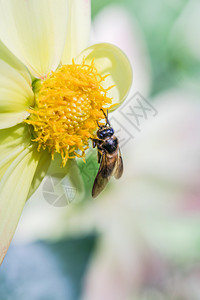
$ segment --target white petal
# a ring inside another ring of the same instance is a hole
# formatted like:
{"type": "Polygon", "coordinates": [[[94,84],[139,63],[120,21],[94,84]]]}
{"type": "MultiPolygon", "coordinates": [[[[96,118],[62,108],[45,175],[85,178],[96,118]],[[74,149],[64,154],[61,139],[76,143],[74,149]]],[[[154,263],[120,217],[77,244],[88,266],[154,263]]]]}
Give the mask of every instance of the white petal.
{"type": "Polygon", "coordinates": [[[72,62],[72,58],[75,58],[81,51],[87,47],[89,37],[91,20],[91,1],[89,0],[69,0],[69,13],[68,26],[67,37],[65,45],[64,52],[62,58],[62,64],[68,64],[72,62]]]}
{"type": "Polygon", "coordinates": [[[199,189],[199,170],[200,148],[200,141],[199,137],[200,127],[200,109],[199,96],[189,90],[173,89],[161,93],[155,97],[152,101],[158,111],[158,115],[154,118],[146,120],[145,124],[137,138],[137,143],[134,142],[127,147],[126,157],[124,160],[130,161],[131,157],[132,164],[128,163],[127,172],[136,176],[153,179],[157,182],[167,182],[166,188],[177,186],[177,190],[185,192],[188,187],[192,190],[196,188],[199,189]]]}
{"type": "Polygon", "coordinates": [[[170,41],[170,45],[172,53],[177,59],[181,60],[182,65],[195,60],[199,62],[200,58],[200,39],[198,38],[200,26],[200,20],[199,16],[200,6],[200,2],[196,0],[192,0],[187,3],[177,19],[171,31],[170,41]]]}
{"type": "Polygon", "coordinates": [[[49,72],[56,69],[60,61],[64,46],[67,28],[67,0],[22,0],[18,1],[8,0],[0,0],[0,37],[3,42],[30,70],[35,77],[42,77],[49,72]]]}
{"type": "Polygon", "coordinates": [[[0,129],[9,128],[16,125],[20,123],[24,120],[29,116],[29,113],[25,111],[21,111],[23,112],[9,113],[0,113],[0,129]]]}
{"type": "Polygon", "coordinates": [[[32,151],[27,148],[14,160],[3,177],[0,183],[0,263],[1,263],[6,253],[11,241],[15,231],[30,188],[31,183],[33,179],[35,171],[37,167],[39,158],[40,158],[40,153],[32,151]]]}
{"type": "Polygon", "coordinates": [[[36,170],[35,173],[32,183],[30,187],[29,193],[27,199],[29,199],[32,195],[37,190],[41,183],[47,172],[51,161],[51,156],[47,149],[46,151],[42,151],[41,154],[39,162],[36,170]]]}
{"type": "MultiPolygon", "coordinates": [[[[86,197],[84,184],[82,176],[75,160],[68,160],[68,161],[65,167],[61,167],[62,161],[58,155],[56,155],[54,161],[51,162],[49,169],[44,179],[44,180],[28,202],[24,211],[15,235],[15,241],[19,242],[31,242],[40,239],[56,239],[58,235],[61,236],[74,233],[76,225],[71,218],[70,223],[63,225],[69,216],[68,212],[70,211],[73,216],[73,208],[75,216],[77,213],[76,209],[81,207],[77,206],[78,202],[82,203],[82,200],[86,197]],[[35,222],[36,218],[38,222],[35,222]]],[[[86,177],[88,181],[88,174],[85,173],[86,177]]]]}
{"type": "Polygon", "coordinates": [[[107,96],[113,98],[111,103],[116,105],[109,111],[111,111],[115,109],[125,100],[127,96],[132,83],[132,69],[129,61],[126,55],[117,47],[111,44],[105,43],[99,43],[101,44],[96,44],[86,49],[77,57],[76,62],[81,63],[85,57],[85,63],[91,64],[91,62],[94,58],[96,68],[102,76],[109,74],[109,75],[102,83],[103,88],[108,88],[114,85],[114,87],[108,91],[107,96]]]}
{"type": "Polygon", "coordinates": [[[107,6],[101,10],[95,18],[93,26],[92,25],[95,43],[98,42],[104,42],[111,43],[119,47],[126,54],[130,61],[135,74],[132,86],[130,93],[132,95],[139,91],[144,97],[148,95],[150,91],[151,85],[151,70],[150,59],[144,35],[137,21],[134,17],[124,6],[117,4],[113,2],[113,3],[107,6]]]}
{"type": "Polygon", "coordinates": [[[28,115],[26,109],[30,106],[34,104],[34,95],[31,87],[29,83],[17,70],[2,60],[0,60],[0,128],[6,128],[10,126],[13,126],[24,120],[28,115]]]}
{"type": "Polygon", "coordinates": [[[27,69],[24,64],[21,63],[6,47],[2,42],[1,40],[0,43],[0,59],[2,60],[18,71],[26,80],[31,86],[32,82],[31,77],[27,69]]]}
{"type": "Polygon", "coordinates": [[[30,144],[31,137],[28,128],[29,127],[25,124],[21,124],[10,128],[0,130],[0,179],[2,178],[5,172],[14,159],[30,144]]]}

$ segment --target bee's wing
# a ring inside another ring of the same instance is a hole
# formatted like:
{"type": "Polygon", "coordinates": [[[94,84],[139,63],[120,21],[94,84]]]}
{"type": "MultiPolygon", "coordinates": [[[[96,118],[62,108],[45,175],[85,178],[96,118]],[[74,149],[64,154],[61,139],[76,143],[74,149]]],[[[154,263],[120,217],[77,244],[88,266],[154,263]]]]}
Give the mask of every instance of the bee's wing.
{"type": "Polygon", "coordinates": [[[116,162],[116,158],[114,157],[110,158],[109,159],[105,153],[103,155],[102,153],[101,159],[100,166],[96,177],[94,182],[92,192],[92,196],[94,197],[98,196],[100,192],[104,189],[107,184],[109,180],[112,175],[113,171],[115,167],[116,162]]]}
{"type": "Polygon", "coordinates": [[[118,153],[118,157],[115,165],[115,169],[113,174],[116,179],[118,179],[122,176],[123,172],[123,162],[120,149],[119,149],[118,153]]]}

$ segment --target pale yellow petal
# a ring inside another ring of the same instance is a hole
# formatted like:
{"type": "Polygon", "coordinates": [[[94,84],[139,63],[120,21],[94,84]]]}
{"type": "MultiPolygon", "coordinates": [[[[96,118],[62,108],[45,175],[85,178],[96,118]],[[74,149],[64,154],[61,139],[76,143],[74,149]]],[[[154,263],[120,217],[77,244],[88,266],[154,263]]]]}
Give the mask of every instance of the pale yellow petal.
{"type": "Polygon", "coordinates": [[[51,161],[51,156],[47,149],[46,151],[41,151],[41,154],[40,159],[38,163],[37,169],[36,169],[34,177],[29,190],[29,193],[27,197],[28,200],[31,196],[36,190],[40,185],[47,172],[51,161]]]}
{"type": "Polygon", "coordinates": [[[19,61],[7,48],[2,42],[1,40],[0,42],[0,59],[2,60],[18,71],[26,80],[31,86],[32,82],[31,77],[27,69],[24,64],[19,61]]]}
{"type": "Polygon", "coordinates": [[[18,155],[26,148],[30,145],[31,138],[30,133],[26,124],[19,124],[19,125],[9,128],[0,130],[0,181],[9,166],[18,155]]]}
{"type": "Polygon", "coordinates": [[[126,55],[117,47],[111,44],[106,43],[102,43],[91,46],[83,51],[77,58],[75,61],[81,63],[84,57],[86,62],[90,64],[93,59],[94,59],[96,67],[99,73],[103,76],[109,74],[109,75],[105,80],[103,84],[104,87],[107,88],[113,85],[116,85],[112,89],[108,91],[108,96],[113,98],[112,104],[117,104],[110,111],[115,109],[125,100],[127,96],[132,83],[132,69],[129,61],[126,55]]]}
{"type": "Polygon", "coordinates": [[[8,168],[0,183],[0,263],[1,263],[7,251],[15,231],[27,197],[34,174],[38,164],[39,159],[41,154],[37,151],[33,151],[27,148],[21,153],[19,155],[8,168]]]}
{"type": "Polygon", "coordinates": [[[67,27],[67,0],[18,0],[20,1],[12,0],[0,0],[0,38],[7,47],[27,66],[34,76],[38,77],[42,77],[49,72],[56,69],[61,59],[66,37],[67,27]]]}
{"type": "Polygon", "coordinates": [[[0,113],[0,129],[9,128],[16,125],[20,123],[29,116],[29,113],[25,111],[21,112],[12,113],[0,113]]]}
{"type": "Polygon", "coordinates": [[[0,60],[0,128],[6,128],[10,126],[13,126],[21,122],[28,117],[28,113],[26,112],[27,108],[28,108],[34,104],[34,95],[30,84],[25,77],[18,72],[18,70],[13,67],[9,64],[2,60],[0,60]]]}
{"type": "Polygon", "coordinates": [[[69,0],[69,11],[67,37],[63,54],[62,59],[62,64],[68,64],[72,62],[72,58],[75,58],[82,50],[86,48],[88,43],[90,30],[91,20],[91,1],[89,0],[69,0]]]}

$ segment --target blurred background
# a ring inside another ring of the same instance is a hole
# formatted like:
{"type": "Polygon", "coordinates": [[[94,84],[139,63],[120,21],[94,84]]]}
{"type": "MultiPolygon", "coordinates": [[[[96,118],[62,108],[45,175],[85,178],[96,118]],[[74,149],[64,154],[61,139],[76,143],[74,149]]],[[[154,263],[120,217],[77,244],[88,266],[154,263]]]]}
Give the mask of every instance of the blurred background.
{"type": "Polygon", "coordinates": [[[96,199],[91,199],[91,190],[98,167],[96,156],[96,149],[88,151],[85,165],[82,161],[72,162],[70,175],[66,176],[65,169],[59,170],[59,161],[52,164],[47,176],[37,191],[28,202],[25,208],[13,241],[0,270],[0,299],[69,300],[200,300],[200,113],[200,41],[199,37],[200,25],[200,2],[196,0],[115,0],[92,0],[92,28],[90,44],[100,42],[110,42],[120,47],[130,59],[133,69],[133,85],[128,97],[123,106],[110,115],[111,123],[119,138],[124,164],[124,175],[119,181],[111,180],[104,192],[96,199]]]}

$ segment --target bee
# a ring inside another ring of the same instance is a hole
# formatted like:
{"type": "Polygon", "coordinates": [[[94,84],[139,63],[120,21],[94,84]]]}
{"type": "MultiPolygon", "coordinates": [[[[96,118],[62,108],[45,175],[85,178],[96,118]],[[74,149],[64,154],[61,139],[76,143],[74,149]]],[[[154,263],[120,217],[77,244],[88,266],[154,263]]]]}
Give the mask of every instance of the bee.
{"type": "Polygon", "coordinates": [[[119,142],[117,138],[114,134],[114,131],[109,122],[108,117],[108,110],[106,115],[102,108],[102,111],[105,117],[106,123],[105,125],[101,125],[97,122],[99,128],[96,134],[97,138],[93,140],[93,148],[97,147],[98,153],[97,151],[98,157],[98,163],[100,164],[98,172],[94,181],[92,192],[92,197],[97,197],[103,190],[107,184],[110,178],[113,176],[118,179],[122,176],[123,170],[123,162],[119,146],[119,142]]]}

